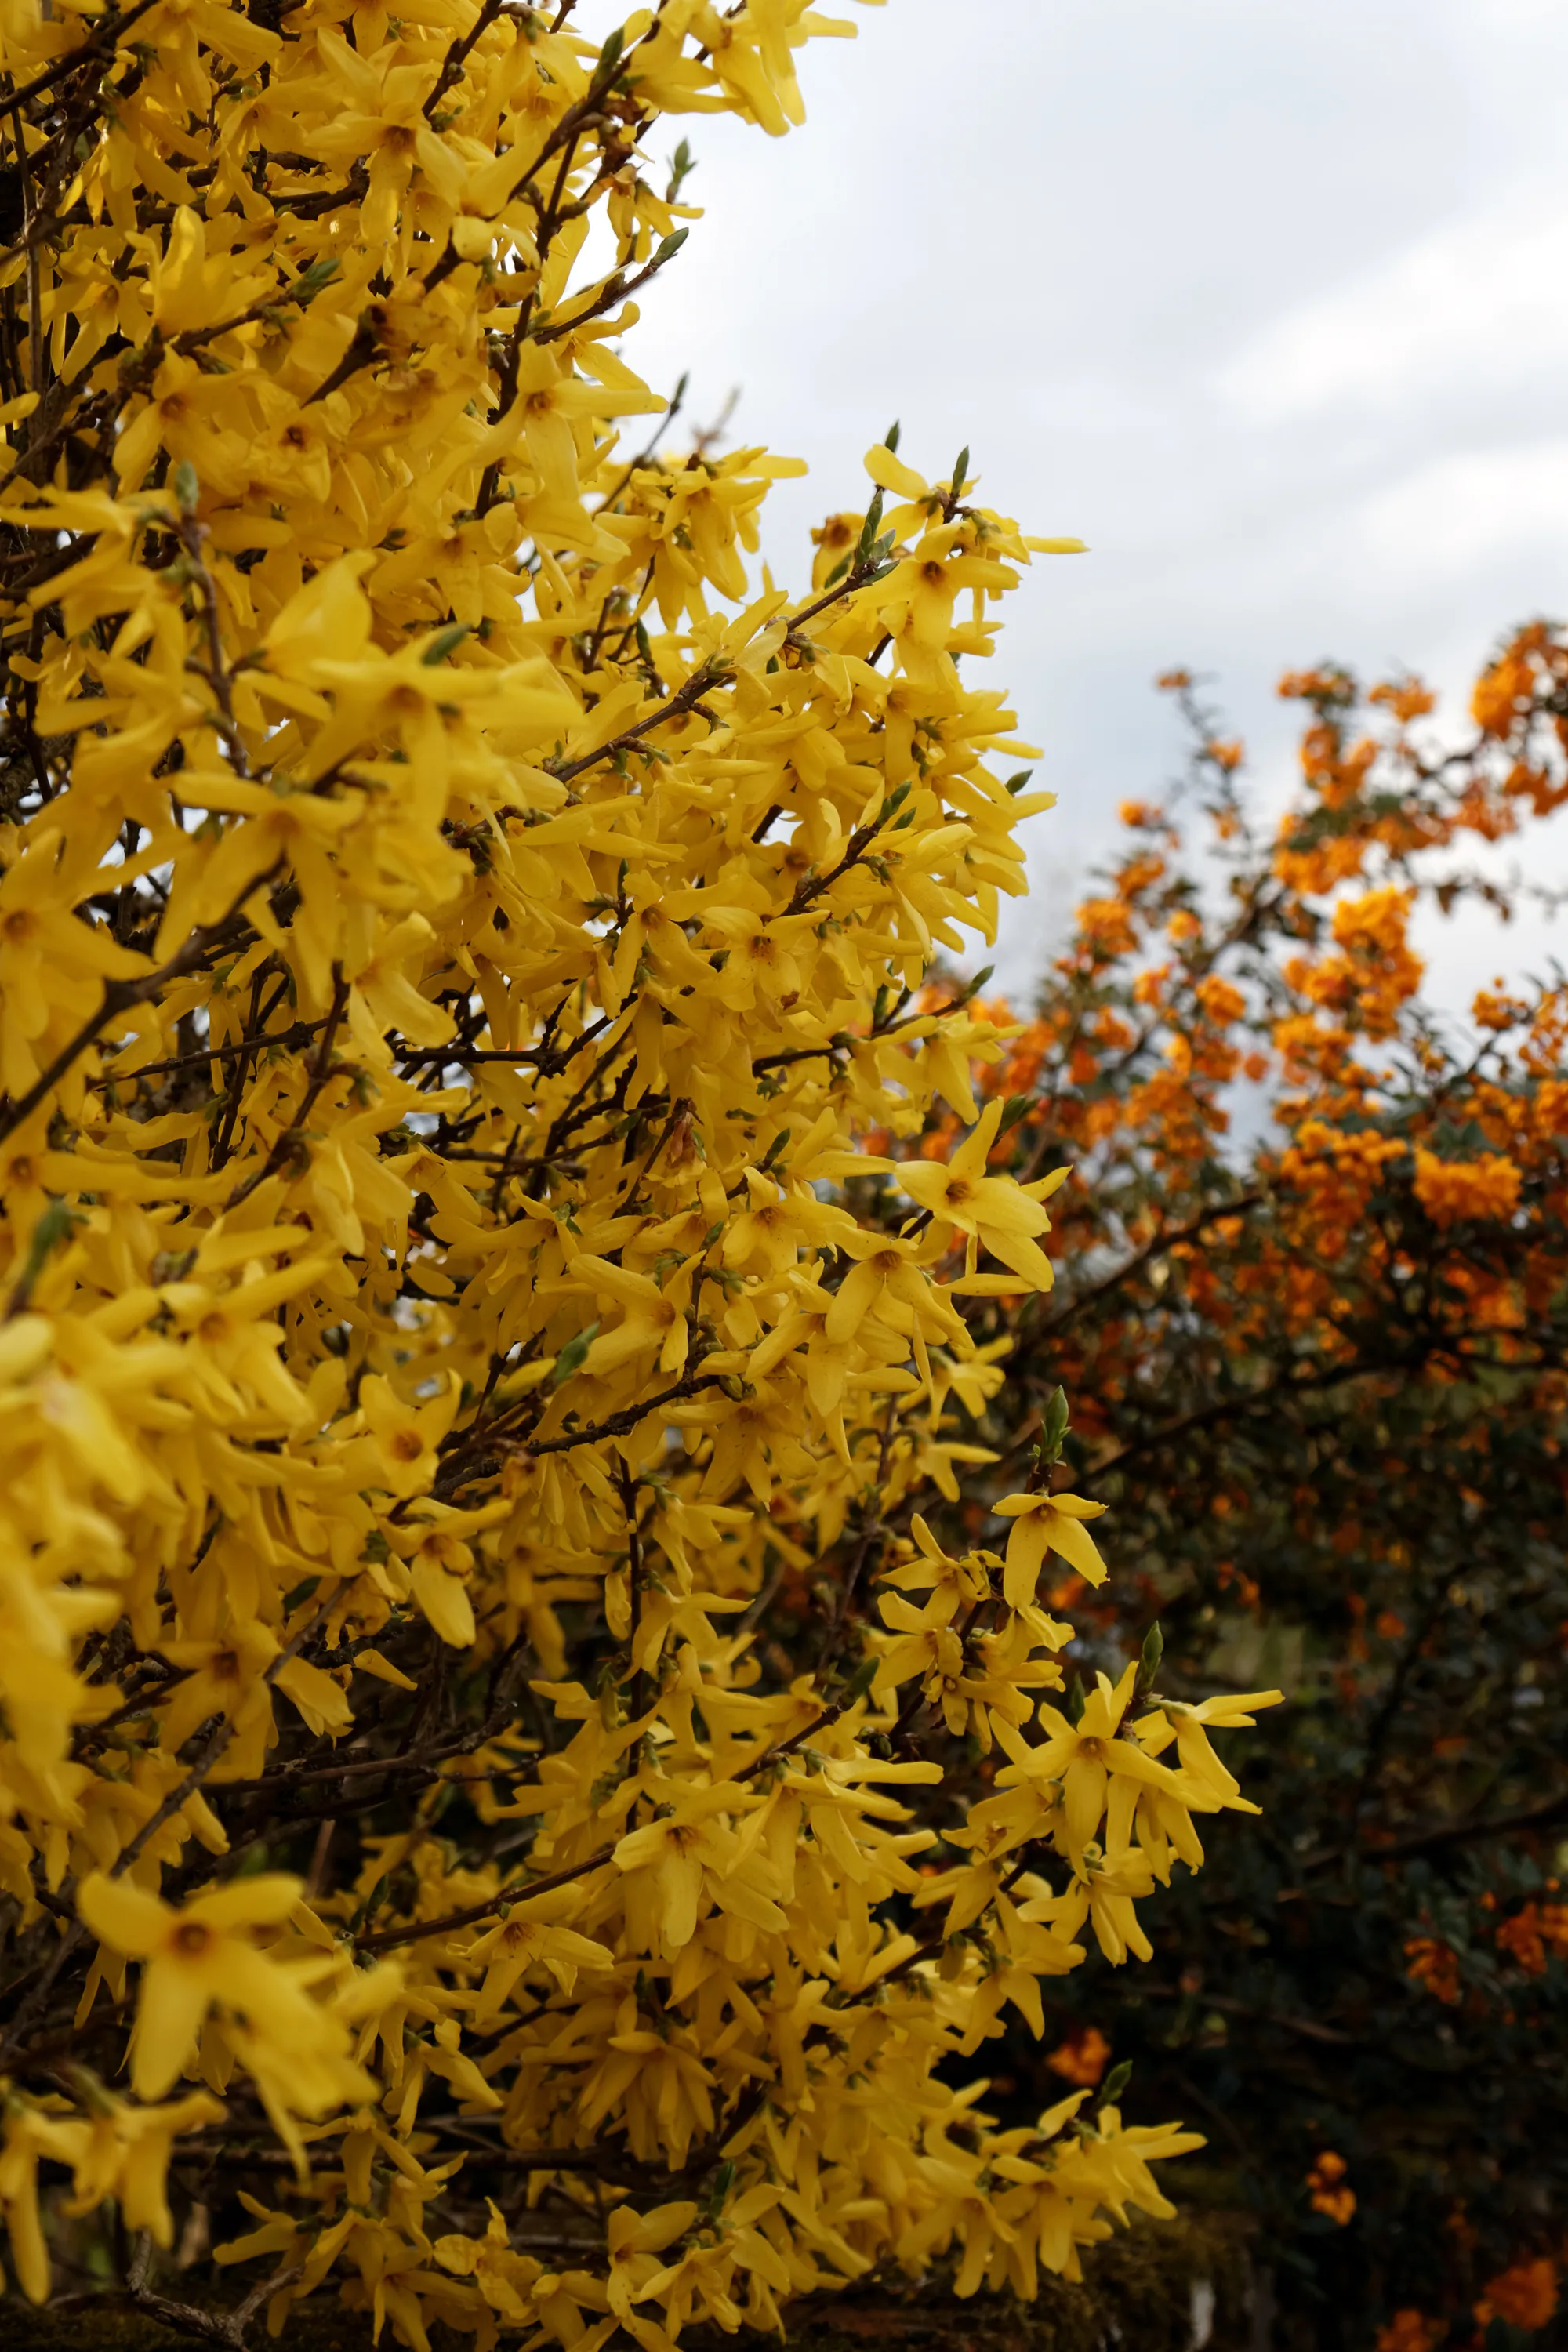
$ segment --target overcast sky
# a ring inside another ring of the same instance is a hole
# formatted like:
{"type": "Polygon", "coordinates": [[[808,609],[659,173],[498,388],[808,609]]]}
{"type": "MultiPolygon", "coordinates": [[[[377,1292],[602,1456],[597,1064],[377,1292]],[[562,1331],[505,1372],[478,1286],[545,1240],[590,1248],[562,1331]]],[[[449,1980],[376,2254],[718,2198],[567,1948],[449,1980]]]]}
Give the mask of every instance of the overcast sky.
{"type": "MultiPolygon", "coordinates": [[[[1408,664],[1455,696],[1506,625],[1568,610],[1568,179],[1563,162],[1568,16],[1562,0],[895,0],[877,9],[821,4],[858,22],[857,41],[812,43],[802,64],[809,122],[779,142],[719,117],[683,122],[700,165],[687,192],[709,208],[633,339],[638,367],[661,389],[689,368],[699,416],[742,387],[733,434],[808,459],[810,479],[775,491],[767,545],[784,577],[801,581],[809,521],[865,494],[860,454],[899,415],[909,462],[943,475],[967,442],[987,500],[1036,533],[1080,533],[1090,555],[1038,562],[994,658],[1061,805],[1031,827],[1032,912],[1008,929],[1004,970],[1021,986],[1114,832],[1117,802],[1158,787],[1177,764],[1177,736],[1151,678],[1177,662],[1207,673],[1276,791],[1288,763],[1293,717],[1272,694],[1280,669],[1332,655],[1370,674],[1408,664]]],[[[1491,934],[1474,925],[1436,945],[1449,994],[1496,968],[1491,934]]]]}

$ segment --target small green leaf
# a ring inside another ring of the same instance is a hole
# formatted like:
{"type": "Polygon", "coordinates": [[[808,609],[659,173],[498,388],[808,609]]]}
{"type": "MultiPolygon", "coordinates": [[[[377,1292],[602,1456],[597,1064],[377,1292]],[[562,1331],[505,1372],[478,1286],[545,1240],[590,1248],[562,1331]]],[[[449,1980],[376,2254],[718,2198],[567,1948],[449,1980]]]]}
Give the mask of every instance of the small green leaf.
{"type": "Polygon", "coordinates": [[[896,453],[899,446],[900,433],[900,423],[896,419],[889,428],[884,437],[884,446],[890,451],[896,453]]]}
{"type": "Polygon", "coordinates": [[[174,486],[176,500],[183,516],[191,517],[195,513],[200,499],[200,483],[195,468],[188,460],[181,460],[174,468],[174,486]]]}
{"type": "Polygon", "coordinates": [[[1161,1623],[1157,1619],[1150,1627],[1142,1647],[1140,1665],[1135,1690],[1141,1695],[1152,1688],[1163,1659],[1164,1644],[1161,1623]]]}
{"type": "Polygon", "coordinates": [[[550,1380],[551,1388],[557,1389],[580,1370],[598,1333],[599,1326],[597,1320],[571,1339],[559,1352],[550,1380]]]}
{"type": "Polygon", "coordinates": [[[392,1878],[389,1871],[378,1878],[350,1919],[348,1930],[351,1937],[370,1927],[391,1891],[392,1878]]]}
{"type": "Polygon", "coordinates": [[[342,263],[336,256],[320,257],[302,271],[289,291],[295,300],[310,300],[339,274],[342,263]]]}
{"type": "Polygon", "coordinates": [[[443,663],[471,632],[471,625],[455,623],[437,632],[425,647],[420,657],[422,666],[433,667],[443,663]]]}
{"type": "Polygon", "coordinates": [[[864,1658],[858,1663],[841,1694],[842,1703],[847,1706],[867,1695],[876,1675],[879,1661],[874,1654],[864,1658]]]}
{"type": "Polygon", "coordinates": [[[1120,2098],[1132,2074],[1133,2065],[1130,2059],[1118,2063],[1106,2077],[1100,2089],[1097,2104],[1103,2105],[1112,2104],[1120,2098]]]}
{"type": "Polygon", "coordinates": [[[30,1298],[34,1286],[58,1244],[68,1239],[81,1217],[58,1198],[52,1198],[34,1228],[23,1269],[12,1293],[10,1312],[21,1312],[30,1298]]]}

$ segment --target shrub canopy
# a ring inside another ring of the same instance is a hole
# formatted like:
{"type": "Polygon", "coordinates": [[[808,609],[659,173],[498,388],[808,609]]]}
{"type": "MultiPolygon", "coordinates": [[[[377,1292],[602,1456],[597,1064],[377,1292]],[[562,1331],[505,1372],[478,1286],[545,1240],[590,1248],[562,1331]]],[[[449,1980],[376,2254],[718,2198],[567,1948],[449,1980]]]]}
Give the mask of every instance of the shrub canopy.
{"type": "MultiPolygon", "coordinates": [[[[1568,638],[1536,625],[1511,635],[1478,679],[1470,733],[1437,732],[1430,692],[1404,677],[1365,692],[1334,667],[1286,677],[1280,691],[1306,705],[1298,785],[1278,824],[1263,823],[1242,782],[1243,757],[1185,676],[1167,679],[1191,722],[1192,770],[1179,791],[1122,811],[1130,837],[983,1090],[1009,1103],[1000,1166],[1026,1179],[1070,1160],[1076,1178],[1056,1198],[1058,1292],[972,1309],[977,1335],[1012,1349],[982,1427],[1003,1484],[1026,1461],[1062,1381],[1073,1400],[1064,1477],[1112,1509],[1118,1553],[1134,1571],[1091,1595],[1064,1574],[1047,1594],[1080,1628],[1070,1659],[1114,1675],[1160,1622],[1163,1689],[1180,1696],[1262,1680],[1286,1686],[1254,1768],[1265,1818],[1156,1916],[1149,1976],[1110,1980],[1096,1964],[1048,1994],[1049,2055],[1009,2037],[1014,2099],[1132,2060],[1137,2101],[1179,2101],[1210,2136],[1187,2192],[1255,2220],[1254,2263],[1273,2273],[1279,2343],[1426,2352],[1447,2333],[1542,2326],[1552,2315],[1568,2189],[1561,2117],[1568,2107],[1568,1813],[1563,1411],[1568,1393],[1568,992],[1559,967],[1481,988],[1463,1019],[1439,1009],[1416,940],[1449,909],[1539,919],[1556,903],[1553,814],[1568,798],[1568,638]]],[[[936,1120],[921,1148],[942,1153],[956,1122],[936,1120]]]]}
{"type": "Polygon", "coordinates": [[[1000,1114],[973,1100],[966,1067],[1002,1047],[961,988],[928,1003],[922,979],[1023,887],[1011,713],[958,663],[992,650],[992,606],[1042,542],[973,499],[967,457],[930,479],[884,441],[867,458],[875,495],[823,527],[810,593],[778,590],[748,565],[768,484],[793,467],[757,449],[664,455],[662,410],[619,350],[691,214],[649,152],[661,117],[726,109],[778,133],[801,116],[795,52],[827,25],[793,0],[643,9],[599,47],[527,6],[154,0],[98,16],[15,0],[4,9],[0,646],[3,649],[0,1655],[5,2213],[16,2279],[37,2300],[52,2284],[38,2187],[79,2279],[119,2263],[108,2200],[139,2243],[122,2282],[147,2307],[211,2334],[207,2216],[255,2310],[336,2294],[422,2352],[431,2321],[590,2352],[617,2329],[666,2352],[690,2318],[775,2326],[782,2301],[890,2264],[1032,2290],[1134,2205],[1166,2211],[1148,2165],[1194,2142],[1079,2088],[1004,2126],[972,2063],[1009,2003],[1039,2027],[1042,1979],[1148,1947],[1133,1906],[1237,1790],[1206,1736],[1246,1701],[1156,1705],[1135,1663],[1063,1714],[1062,1623],[1039,1592],[1050,1555],[1100,1574],[1084,1503],[1022,1477],[988,1538],[943,1549],[922,1517],[986,1459],[965,1429],[1005,1375],[967,1319],[987,1296],[1047,1286],[1049,1174],[988,1174],[1000,1114]],[[901,1159],[941,1088],[973,1127],[945,1160],[901,1159]]]}

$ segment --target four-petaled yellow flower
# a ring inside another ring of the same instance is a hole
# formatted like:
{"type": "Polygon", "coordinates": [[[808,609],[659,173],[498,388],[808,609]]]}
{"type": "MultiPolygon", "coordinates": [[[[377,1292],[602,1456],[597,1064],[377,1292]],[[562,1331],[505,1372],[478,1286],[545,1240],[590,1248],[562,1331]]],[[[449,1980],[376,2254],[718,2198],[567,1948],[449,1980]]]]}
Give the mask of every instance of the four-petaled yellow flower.
{"type": "Polygon", "coordinates": [[[978,1245],[982,1245],[1035,1289],[1050,1288],[1054,1273],[1036,1237],[1050,1229],[1050,1220],[1041,1203],[1065,1179],[1067,1171],[1058,1171],[1031,1185],[1021,1185],[1011,1179],[985,1175],[988,1155],[994,1143],[1005,1104],[1000,1097],[993,1098],[968,1137],[946,1163],[923,1160],[900,1163],[897,1179],[904,1192],[931,1216],[938,1239],[958,1233],[969,1237],[970,1274],[978,1245]]]}
{"type": "Polygon", "coordinates": [[[190,2063],[201,2026],[215,2005],[240,2016],[284,2064],[332,2037],[332,2022],[306,1988],[321,1972],[319,1961],[279,1963],[258,1947],[251,1929],[279,1927],[289,1917],[303,1893],[300,1880],[278,1873],[243,1877],[198,1895],[178,1911],[133,1882],[93,1874],[79,1891],[78,1906],[83,1921],[113,1952],[142,1963],[132,2053],[132,2084],[139,2098],[161,2099],[190,2063]]]}
{"type": "Polygon", "coordinates": [[[1009,1606],[1021,1609],[1034,1600],[1041,1565],[1048,1552],[1057,1551],[1089,1585],[1102,1584],[1109,1570],[1084,1523],[1103,1515],[1107,1506],[1068,1493],[1008,1495],[993,1506],[998,1515],[1014,1520],[1005,1557],[1004,1592],[1009,1606]]]}
{"type": "Polygon", "coordinates": [[[1095,1837],[1105,1812],[1110,1781],[1118,1776],[1180,1799],[1187,1792],[1183,1779],[1155,1760],[1139,1742],[1120,1735],[1123,1717],[1133,1693],[1138,1669],[1132,1663],[1114,1687],[1102,1674],[1087,1696],[1077,1725],[1046,1701],[1038,1705],[1037,1720],[1047,1738],[1033,1743],[1004,1721],[997,1722],[997,1738],[1013,1760],[997,1774],[998,1788],[1059,1784],[1065,1825],[1064,1848],[1076,1865],[1081,1863],[1085,1846],[1095,1837]]]}

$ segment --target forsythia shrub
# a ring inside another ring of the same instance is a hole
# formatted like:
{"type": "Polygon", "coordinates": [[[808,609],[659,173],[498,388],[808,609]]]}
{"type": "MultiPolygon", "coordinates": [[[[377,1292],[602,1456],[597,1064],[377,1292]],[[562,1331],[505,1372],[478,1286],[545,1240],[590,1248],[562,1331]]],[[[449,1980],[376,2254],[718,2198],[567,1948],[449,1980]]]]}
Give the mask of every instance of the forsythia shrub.
{"type": "Polygon", "coordinates": [[[728,109],[777,133],[801,114],[794,53],[825,24],[794,0],[644,9],[599,46],[526,6],[150,0],[114,15],[9,0],[4,10],[4,710],[0,1780],[7,1937],[0,2195],[22,2289],[50,2292],[38,2184],[63,2231],[113,2200],[140,2243],[124,2283],[149,2309],[209,2335],[327,2290],[420,2348],[431,2322],[590,2351],[618,2328],[664,2352],[690,2318],[776,2326],[782,2301],[890,2264],[1032,2292],[1132,2205],[1167,2211],[1148,2164],[1195,2144],[1081,2088],[1004,2130],[961,2065],[1086,1949],[1147,1951],[1133,1902],[1197,1849],[1191,1817],[1240,1802],[1205,1727],[1246,1720],[1246,1700],[1161,1704],[1136,1663],[1058,1712],[1067,1626],[1038,1595],[1050,1553],[1099,1578],[1088,1504],[1045,1493],[1047,1459],[1001,1507],[1005,1531],[950,1556],[919,1512],[986,1455],[963,1432],[1005,1372],[965,1320],[977,1299],[1047,1284],[1046,1181],[986,1175],[1001,1105],[977,1118],[966,1068],[1003,1048],[964,992],[916,1001],[928,965],[1024,886],[1005,698],[960,678],[1037,540],[879,445],[868,507],[827,522],[806,598],[748,574],[773,457],[623,451],[614,420],[663,409],[615,348],[680,240],[682,152],[663,195],[642,174],[659,115],[728,109]],[[179,2230],[191,2278],[205,2213],[234,2225],[216,2263],[272,2264],[233,2320],[159,2291],[150,2263],[179,2230]],[[918,1136],[938,1091],[974,1126],[941,1165],[871,1155],[861,1139],[918,1136]],[[768,1633],[779,1593],[823,1596],[787,1643],[768,1633]]]}

